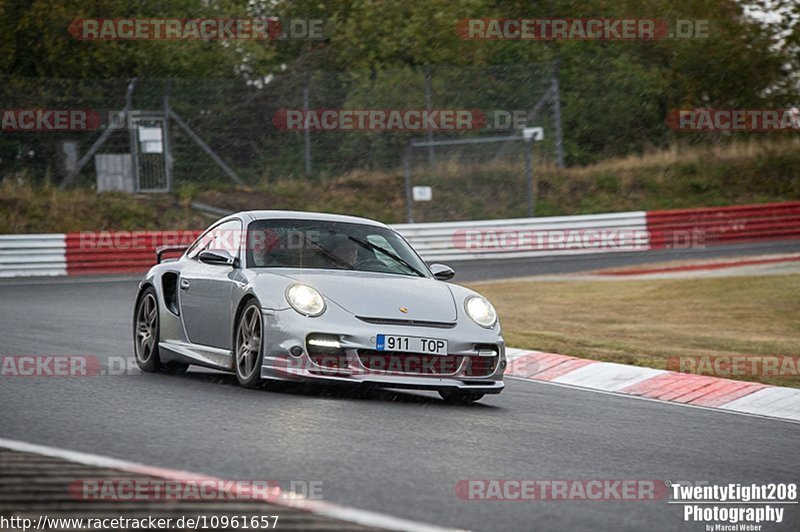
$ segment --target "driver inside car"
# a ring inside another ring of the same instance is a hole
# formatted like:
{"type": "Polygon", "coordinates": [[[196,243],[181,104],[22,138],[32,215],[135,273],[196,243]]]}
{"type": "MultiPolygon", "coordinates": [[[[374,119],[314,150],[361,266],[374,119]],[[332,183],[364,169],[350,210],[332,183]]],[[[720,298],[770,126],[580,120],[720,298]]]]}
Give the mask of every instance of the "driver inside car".
{"type": "Polygon", "coordinates": [[[359,260],[359,253],[360,249],[358,245],[344,235],[337,235],[335,245],[332,250],[335,255],[339,258],[355,267],[357,267],[359,260]]]}

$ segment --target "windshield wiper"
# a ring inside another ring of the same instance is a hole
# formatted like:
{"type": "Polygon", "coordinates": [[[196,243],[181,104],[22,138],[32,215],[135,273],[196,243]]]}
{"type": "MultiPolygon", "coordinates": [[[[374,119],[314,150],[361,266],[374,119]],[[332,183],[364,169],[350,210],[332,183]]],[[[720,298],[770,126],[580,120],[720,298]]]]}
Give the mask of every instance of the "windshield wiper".
{"type": "Polygon", "coordinates": [[[405,267],[418,276],[423,277],[428,277],[405,260],[394,253],[370,242],[365,240],[362,240],[352,236],[348,236],[349,239],[361,246],[371,250],[378,251],[389,257],[405,267]]]}
{"type": "Polygon", "coordinates": [[[326,258],[339,265],[351,270],[356,270],[355,265],[345,260],[323,246],[310,239],[304,234],[301,231],[301,235],[305,243],[311,245],[313,250],[317,252],[326,258]]]}

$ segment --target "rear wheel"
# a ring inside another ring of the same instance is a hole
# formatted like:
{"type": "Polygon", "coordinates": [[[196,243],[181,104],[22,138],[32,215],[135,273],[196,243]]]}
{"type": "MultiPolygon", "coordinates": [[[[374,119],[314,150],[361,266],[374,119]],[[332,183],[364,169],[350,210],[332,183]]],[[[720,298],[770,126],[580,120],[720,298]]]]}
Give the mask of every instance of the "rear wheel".
{"type": "Polygon", "coordinates": [[[460,390],[443,390],[438,392],[444,401],[450,404],[454,404],[465,405],[472,404],[482,398],[485,394],[467,392],[460,390]]]}
{"type": "Polygon", "coordinates": [[[261,385],[261,372],[263,329],[261,306],[254,300],[249,302],[241,313],[236,326],[234,349],[234,363],[237,379],[242,386],[252,388],[261,385]]]}
{"type": "Polygon", "coordinates": [[[186,372],[188,364],[176,362],[162,363],[159,356],[158,344],[160,336],[160,324],[156,292],[152,287],[148,287],[142,293],[137,303],[134,318],[134,343],[136,363],[143,372],[156,372],[160,371],[174,374],[186,372]]]}

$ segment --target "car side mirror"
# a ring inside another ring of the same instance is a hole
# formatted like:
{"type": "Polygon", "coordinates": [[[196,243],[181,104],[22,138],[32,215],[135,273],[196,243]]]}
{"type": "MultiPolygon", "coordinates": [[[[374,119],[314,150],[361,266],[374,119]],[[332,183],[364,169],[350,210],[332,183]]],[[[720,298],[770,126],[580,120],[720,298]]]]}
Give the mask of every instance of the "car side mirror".
{"type": "Polygon", "coordinates": [[[198,256],[198,260],[203,263],[211,265],[219,265],[235,267],[237,266],[238,260],[234,257],[226,250],[217,249],[215,250],[206,250],[201,252],[198,256]]]}
{"type": "Polygon", "coordinates": [[[441,280],[448,280],[453,278],[456,272],[450,267],[444,264],[436,263],[429,266],[431,272],[436,279],[441,280]]]}

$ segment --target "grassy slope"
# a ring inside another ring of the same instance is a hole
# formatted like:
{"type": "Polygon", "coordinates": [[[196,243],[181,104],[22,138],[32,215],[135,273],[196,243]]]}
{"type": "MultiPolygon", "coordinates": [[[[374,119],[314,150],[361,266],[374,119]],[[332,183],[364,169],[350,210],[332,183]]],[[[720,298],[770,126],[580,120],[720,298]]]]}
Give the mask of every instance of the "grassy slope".
{"type": "MultiPolygon", "coordinates": [[[[476,284],[470,285],[493,301],[498,310],[508,345],[581,357],[664,369],[668,356],[763,355],[800,355],[800,274],[751,277],[571,282],[548,282],[522,281],[476,284]]],[[[752,379],[777,385],[800,387],[800,377],[752,379]]]]}
{"type": "Polygon", "coordinates": [[[0,188],[0,233],[37,233],[66,232],[86,230],[185,229],[201,228],[208,225],[209,219],[190,209],[187,202],[180,202],[170,195],[130,195],[118,193],[106,193],[98,195],[91,191],[81,190],[63,191],[50,187],[35,190],[26,186],[17,186],[5,181],[0,188]]]}
{"type": "MultiPolygon", "coordinates": [[[[552,168],[538,168],[537,216],[772,202],[800,199],[800,139],[789,138],[769,144],[759,143],[737,144],[713,148],[674,150],[608,161],[594,166],[560,171],[552,168]]],[[[232,210],[251,209],[291,209],[346,213],[374,218],[391,223],[404,222],[405,212],[402,176],[398,173],[358,171],[337,178],[313,180],[279,180],[252,187],[232,188],[228,186],[205,188],[198,184],[183,186],[175,196],[126,196],[118,194],[97,194],[84,190],[61,192],[53,188],[34,190],[24,185],[15,185],[7,178],[0,189],[0,233],[106,229],[196,228],[206,225],[208,219],[190,210],[189,201],[195,200],[232,210]]],[[[468,167],[446,165],[427,175],[416,175],[414,183],[434,185],[434,202],[417,204],[416,221],[504,218],[526,216],[525,186],[519,169],[488,164],[468,167]]]]}
{"type": "MultiPolygon", "coordinates": [[[[589,167],[560,170],[552,168],[538,168],[537,216],[640,210],[647,210],[800,200],[800,138],[770,144],[753,143],[725,146],[712,149],[700,148],[660,152],[646,156],[613,160],[589,167]]],[[[242,207],[304,209],[347,213],[376,218],[389,223],[403,222],[405,217],[402,176],[398,174],[360,172],[331,180],[315,182],[280,181],[240,192],[208,191],[197,194],[201,201],[234,209],[242,207]]],[[[527,215],[526,187],[520,169],[488,164],[466,168],[449,164],[427,175],[415,175],[415,183],[434,186],[434,202],[416,204],[416,222],[431,221],[523,217],[527,215]]]]}

